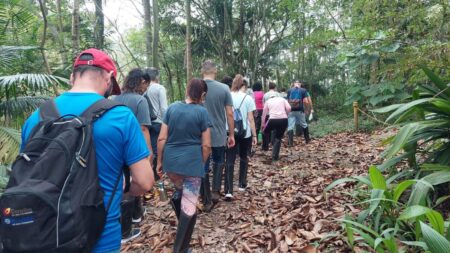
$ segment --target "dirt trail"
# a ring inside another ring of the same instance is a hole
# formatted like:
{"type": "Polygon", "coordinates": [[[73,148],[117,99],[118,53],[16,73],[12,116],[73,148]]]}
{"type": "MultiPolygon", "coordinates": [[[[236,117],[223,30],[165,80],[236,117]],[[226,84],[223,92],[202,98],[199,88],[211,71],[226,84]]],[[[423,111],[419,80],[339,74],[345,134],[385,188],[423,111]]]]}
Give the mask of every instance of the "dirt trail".
{"type": "MultiPolygon", "coordinates": [[[[283,146],[280,161],[277,165],[270,164],[270,151],[264,152],[258,148],[255,155],[251,159],[248,178],[250,188],[245,192],[239,192],[236,185],[234,191],[235,200],[231,202],[220,201],[211,213],[200,213],[191,244],[194,252],[348,252],[340,232],[340,227],[335,220],[347,214],[360,212],[356,207],[352,207],[350,198],[346,192],[350,192],[353,185],[350,183],[329,193],[324,194],[323,189],[336,179],[353,175],[366,174],[369,165],[380,162],[379,156],[383,148],[379,147],[380,140],[387,135],[381,131],[372,135],[341,133],[314,140],[306,146],[302,138],[296,137],[297,148],[291,151],[283,146]]],[[[141,225],[143,236],[123,246],[123,252],[170,252],[176,229],[176,218],[168,202],[159,202],[153,201],[147,205],[148,214],[141,225]]],[[[235,185],[237,181],[237,175],[235,175],[235,185]]]]}

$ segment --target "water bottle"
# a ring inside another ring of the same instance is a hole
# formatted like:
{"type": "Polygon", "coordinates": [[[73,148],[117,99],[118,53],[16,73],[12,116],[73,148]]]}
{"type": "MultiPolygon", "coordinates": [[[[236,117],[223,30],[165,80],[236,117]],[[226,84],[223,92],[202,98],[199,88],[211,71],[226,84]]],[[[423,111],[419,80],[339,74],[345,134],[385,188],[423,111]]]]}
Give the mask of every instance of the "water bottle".
{"type": "Polygon", "coordinates": [[[158,183],[158,189],[160,200],[161,201],[166,201],[167,199],[167,194],[164,187],[164,183],[162,181],[158,183]]]}

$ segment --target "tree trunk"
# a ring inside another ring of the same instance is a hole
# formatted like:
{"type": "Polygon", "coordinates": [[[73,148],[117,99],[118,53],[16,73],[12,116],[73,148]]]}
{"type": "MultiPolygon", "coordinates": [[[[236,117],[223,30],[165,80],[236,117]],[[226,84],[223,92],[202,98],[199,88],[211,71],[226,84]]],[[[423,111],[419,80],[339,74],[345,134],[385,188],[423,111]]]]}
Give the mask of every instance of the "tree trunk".
{"type": "Polygon", "coordinates": [[[153,67],[158,68],[159,64],[158,50],[159,38],[159,13],[158,0],[153,0],[153,23],[154,27],[153,32],[154,37],[153,38],[153,67]]]}
{"type": "Polygon", "coordinates": [[[40,8],[44,23],[44,25],[42,37],[40,45],[40,48],[46,70],[46,71],[49,75],[51,72],[50,68],[45,51],[45,47],[47,32],[48,23],[47,20],[47,13],[46,4],[45,0],[38,0],[40,8]]]}
{"type": "Polygon", "coordinates": [[[79,53],[80,47],[80,18],[79,14],[80,4],[80,0],[74,0],[73,4],[72,21],[72,57],[74,57],[79,53]]]}
{"type": "Polygon", "coordinates": [[[243,0],[240,0],[239,5],[239,51],[238,55],[239,67],[238,73],[242,73],[243,69],[244,49],[244,30],[245,26],[244,19],[244,9],[243,0]]]}
{"type": "Polygon", "coordinates": [[[57,26],[58,35],[57,36],[59,44],[60,44],[59,49],[59,50],[61,61],[62,66],[64,67],[68,65],[67,60],[68,59],[67,57],[65,45],[64,41],[63,28],[62,14],[61,7],[61,0],[56,0],[56,6],[58,23],[57,26]]]}
{"type": "Polygon", "coordinates": [[[186,21],[186,71],[187,75],[186,76],[188,82],[192,77],[192,61],[191,42],[191,29],[192,31],[191,22],[191,1],[189,0],[185,0],[186,21]]]}
{"type": "Polygon", "coordinates": [[[104,47],[104,18],[102,4],[102,0],[94,0],[95,6],[95,20],[94,31],[95,47],[99,49],[103,49],[104,47]]]}
{"type": "Polygon", "coordinates": [[[146,63],[147,67],[151,67],[152,65],[152,37],[151,16],[151,9],[149,0],[142,0],[144,9],[144,23],[146,42],[146,63]]]}

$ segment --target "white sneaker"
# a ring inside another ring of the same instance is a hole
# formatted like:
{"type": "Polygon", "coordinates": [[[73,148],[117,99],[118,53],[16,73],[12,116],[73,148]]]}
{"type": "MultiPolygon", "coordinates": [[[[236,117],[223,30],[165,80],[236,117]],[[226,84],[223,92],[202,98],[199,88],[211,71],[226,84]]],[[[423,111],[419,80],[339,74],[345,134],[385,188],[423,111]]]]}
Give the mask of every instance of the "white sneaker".
{"type": "Polygon", "coordinates": [[[242,192],[243,192],[247,189],[239,187],[238,190],[242,192]]]}
{"type": "Polygon", "coordinates": [[[225,197],[227,200],[231,200],[233,197],[234,196],[230,193],[227,193],[225,196],[225,197]]]}
{"type": "Polygon", "coordinates": [[[128,237],[121,239],[121,244],[127,243],[128,242],[140,236],[141,235],[141,231],[140,228],[132,228],[132,229],[128,237]]]}

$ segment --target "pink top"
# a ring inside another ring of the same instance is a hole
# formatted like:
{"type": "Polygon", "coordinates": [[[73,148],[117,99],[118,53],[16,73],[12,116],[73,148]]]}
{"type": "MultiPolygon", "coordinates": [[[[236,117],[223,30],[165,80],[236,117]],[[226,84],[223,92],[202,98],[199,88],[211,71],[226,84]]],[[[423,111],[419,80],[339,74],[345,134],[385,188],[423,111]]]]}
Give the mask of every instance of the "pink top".
{"type": "Polygon", "coordinates": [[[263,102],[264,92],[262,91],[255,91],[254,93],[254,97],[257,111],[258,110],[263,110],[264,107],[263,102]]]}
{"type": "Polygon", "coordinates": [[[284,119],[288,118],[288,115],[291,110],[291,108],[287,100],[281,97],[273,97],[266,101],[265,105],[264,106],[262,117],[262,125],[265,126],[266,124],[265,120],[267,114],[269,115],[269,119],[284,119]]]}

